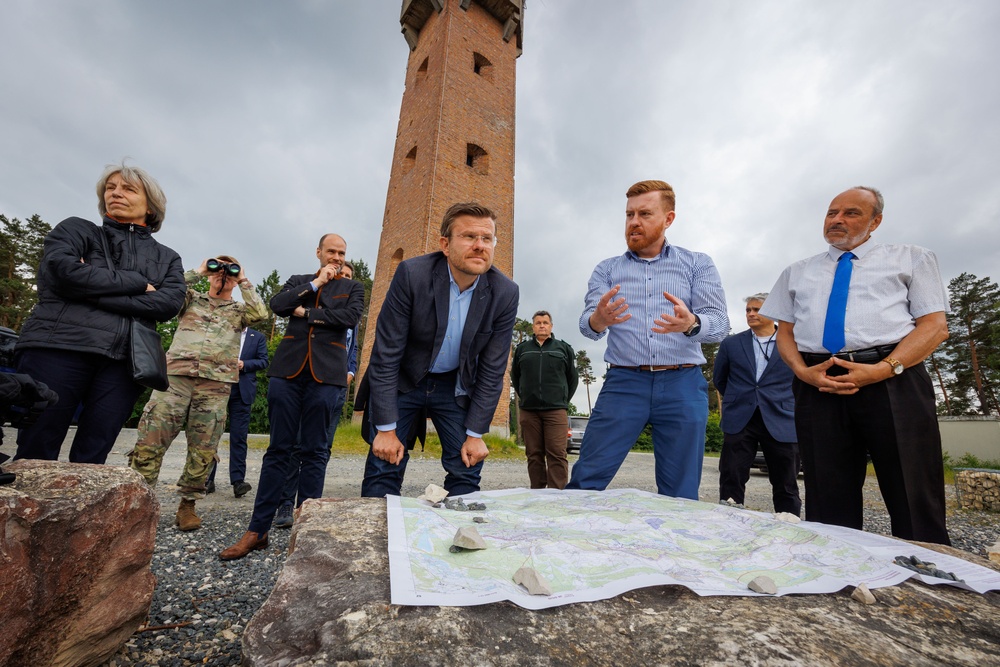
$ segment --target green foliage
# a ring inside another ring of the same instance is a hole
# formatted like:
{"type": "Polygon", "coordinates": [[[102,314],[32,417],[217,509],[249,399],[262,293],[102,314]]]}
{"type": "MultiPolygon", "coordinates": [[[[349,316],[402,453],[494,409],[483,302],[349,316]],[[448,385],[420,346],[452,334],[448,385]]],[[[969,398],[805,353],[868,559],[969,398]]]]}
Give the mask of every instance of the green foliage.
{"type": "Polygon", "coordinates": [[[943,404],[942,414],[1000,414],[1000,404],[997,397],[997,388],[1000,383],[1000,286],[988,278],[979,279],[975,275],[963,273],[949,282],[951,312],[948,316],[949,339],[938,348],[929,360],[931,372],[935,375],[943,404]]]}
{"type": "Polygon", "coordinates": [[[588,402],[588,413],[592,413],[592,406],[589,388],[596,380],[591,361],[585,350],[582,349],[576,352],[576,363],[577,371],[581,382],[585,385],[588,402]]]}
{"type": "Polygon", "coordinates": [[[568,408],[567,412],[568,416],[588,416],[580,413],[574,404],[571,401],[568,405],[568,408]]]}
{"type": "Polygon", "coordinates": [[[953,461],[950,455],[946,453],[943,456],[944,468],[949,471],[954,471],[955,469],[966,468],[1000,470],[1000,460],[985,459],[981,459],[970,453],[965,454],[957,460],[953,461]]]}
{"type": "MultiPolygon", "coordinates": [[[[721,452],[723,444],[724,437],[720,427],[720,413],[716,411],[710,411],[708,417],[708,422],[706,427],[705,448],[705,452],[721,452]]],[[[650,452],[654,451],[651,425],[647,424],[637,439],[637,440],[631,451],[650,452]]]]}
{"type": "MultiPolygon", "coordinates": [[[[368,318],[371,297],[373,286],[373,276],[370,269],[367,264],[363,259],[352,259],[350,261],[354,268],[353,276],[353,280],[360,282],[364,288],[364,308],[359,322],[359,326],[357,346],[359,350],[363,349],[365,338],[367,332],[368,318]]],[[[354,389],[350,387],[348,396],[354,396],[354,389]]]]}
{"type": "Polygon", "coordinates": [[[44,237],[51,231],[51,226],[45,222],[36,214],[24,222],[16,218],[8,219],[5,215],[0,215],[0,325],[18,331],[37,301],[36,285],[38,268],[43,250],[44,237]]]}
{"type": "Polygon", "coordinates": [[[703,343],[701,345],[703,354],[706,358],[706,362],[701,368],[704,376],[709,385],[709,390],[708,394],[709,400],[709,411],[715,411],[719,410],[719,394],[713,382],[714,363],[721,343],[703,343]]]}
{"type": "MultiPolygon", "coordinates": [[[[258,295],[262,299],[264,303],[269,305],[271,298],[278,293],[283,285],[277,270],[272,270],[262,281],[255,286],[258,295]]],[[[269,309],[270,317],[253,328],[259,329],[269,341],[277,336],[279,338],[284,334],[285,318],[277,318],[269,309]]]]}

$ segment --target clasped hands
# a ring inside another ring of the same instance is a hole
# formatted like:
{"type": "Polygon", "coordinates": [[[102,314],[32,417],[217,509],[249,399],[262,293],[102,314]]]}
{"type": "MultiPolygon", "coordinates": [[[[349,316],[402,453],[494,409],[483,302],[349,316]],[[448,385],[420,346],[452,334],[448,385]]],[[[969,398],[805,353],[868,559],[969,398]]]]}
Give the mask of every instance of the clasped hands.
{"type": "Polygon", "coordinates": [[[867,364],[848,361],[834,356],[814,366],[807,366],[797,374],[799,379],[818,388],[820,392],[841,395],[851,395],[857,393],[861,387],[886,380],[892,373],[891,366],[880,362],[875,364],[867,364]],[[827,373],[828,369],[835,366],[846,369],[846,374],[832,376],[827,373]]]}
{"type": "MultiPolygon", "coordinates": [[[[624,297],[616,297],[620,291],[621,286],[617,285],[601,297],[595,310],[590,319],[591,328],[597,332],[601,332],[611,326],[625,322],[631,318],[631,314],[627,312],[628,306],[624,297]]],[[[655,333],[663,334],[674,333],[683,333],[689,330],[697,321],[696,317],[682,300],[664,291],[662,296],[673,305],[673,313],[663,313],[654,320],[654,326],[650,329],[655,333]]]]}
{"type": "MultiPolygon", "coordinates": [[[[406,450],[402,442],[398,438],[394,429],[385,431],[378,431],[372,444],[372,453],[378,458],[394,465],[398,465],[403,459],[406,450]]],[[[482,438],[467,436],[461,450],[461,458],[466,467],[472,467],[485,459],[489,453],[488,449],[482,438]]]]}

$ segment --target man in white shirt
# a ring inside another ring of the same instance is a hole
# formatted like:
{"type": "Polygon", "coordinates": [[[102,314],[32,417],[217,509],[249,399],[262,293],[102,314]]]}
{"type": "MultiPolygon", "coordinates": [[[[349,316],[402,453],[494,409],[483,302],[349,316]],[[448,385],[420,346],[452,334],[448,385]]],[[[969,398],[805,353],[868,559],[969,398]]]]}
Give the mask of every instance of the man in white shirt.
{"type": "Polygon", "coordinates": [[[824,235],[830,246],[826,252],[793,264],[783,271],[761,310],[762,315],[780,321],[777,339],[779,353],[794,373],[795,417],[806,485],[806,519],[859,529],[863,528],[863,486],[866,475],[866,455],[870,455],[892,523],[892,534],[900,538],[950,544],[946,528],[942,453],[932,383],[922,362],[947,336],[948,300],[933,252],[913,245],[881,245],[870,238],[881,222],[884,201],[877,189],[861,186],[839,194],[829,206],[824,223],[824,235]]]}

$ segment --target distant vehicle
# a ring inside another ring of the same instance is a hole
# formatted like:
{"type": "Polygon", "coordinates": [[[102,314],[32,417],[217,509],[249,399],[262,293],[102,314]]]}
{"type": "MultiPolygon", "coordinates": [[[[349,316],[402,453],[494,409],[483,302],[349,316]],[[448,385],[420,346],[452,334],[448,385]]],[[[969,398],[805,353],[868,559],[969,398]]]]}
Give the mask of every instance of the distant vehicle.
{"type": "MultiPolygon", "coordinates": [[[[758,446],[751,468],[755,468],[760,472],[767,475],[768,469],[762,449],[758,446]]],[[[799,474],[802,474],[802,461],[800,456],[799,463],[799,474]]]]}
{"type": "Polygon", "coordinates": [[[589,421],[589,417],[585,416],[570,416],[569,420],[567,438],[567,453],[579,453],[583,437],[589,421]]]}
{"type": "Polygon", "coordinates": [[[14,365],[13,361],[14,353],[14,348],[18,339],[18,334],[9,328],[4,327],[0,327],[0,369],[4,372],[14,372],[14,365]]]}

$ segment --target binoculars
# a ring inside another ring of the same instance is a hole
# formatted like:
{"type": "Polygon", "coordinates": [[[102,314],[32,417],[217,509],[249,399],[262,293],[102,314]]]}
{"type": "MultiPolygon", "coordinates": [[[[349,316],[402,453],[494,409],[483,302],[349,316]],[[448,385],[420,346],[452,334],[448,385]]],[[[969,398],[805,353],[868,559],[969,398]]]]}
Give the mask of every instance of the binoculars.
{"type": "Polygon", "coordinates": [[[207,260],[206,267],[209,272],[218,272],[223,273],[228,277],[237,277],[241,271],[240,265],[233,263],[227,263],[215,258],[207,260]]]}

